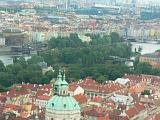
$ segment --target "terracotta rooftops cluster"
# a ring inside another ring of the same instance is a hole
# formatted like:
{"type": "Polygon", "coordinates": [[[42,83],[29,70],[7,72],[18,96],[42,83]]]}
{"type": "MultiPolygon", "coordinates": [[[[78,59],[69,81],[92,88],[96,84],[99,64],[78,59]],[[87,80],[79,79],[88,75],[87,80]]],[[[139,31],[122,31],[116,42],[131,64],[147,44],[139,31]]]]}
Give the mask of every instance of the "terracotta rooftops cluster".
{"type": "Polygon", "coordinates": [[[104,84],[100,84],[96,82],[96,81],[89,77],[87,77],[87,78],[83,80],[78,82],[74,82],[69,85],[79,86],[86,90],[96,92],[108,94],[106,93],[112,93],[112,92],[120,90],[124,88],[124,86],[118,83],[110,82],[112,83],[104,84]]]}

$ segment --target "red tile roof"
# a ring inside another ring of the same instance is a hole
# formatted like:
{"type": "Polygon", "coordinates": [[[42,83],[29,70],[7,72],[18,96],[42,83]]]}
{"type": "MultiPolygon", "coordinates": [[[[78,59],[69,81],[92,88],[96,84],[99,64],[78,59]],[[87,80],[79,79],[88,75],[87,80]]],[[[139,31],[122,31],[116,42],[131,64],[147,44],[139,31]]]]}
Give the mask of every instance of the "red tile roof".
{"type": "Polygon", "coordinates": [[[137,84],[136,85],[129,88],[129,92],[134,93],[140,93],[147,89],[148,88],[146,84],[142,82],[137,84]]]}
{"type": "Polygon", "coordinates": [[[114,102],[112,101],[107,101],[105,105],[108,107],[110,107],[114,109],[116,106],[114,102]]]}
{"type": "Polygon", "coordinates": [[[131,81],[144,82],[148,81],[149,82],[159,81],[160,80],[160,76],[144,75],[142,74],[143,75],[129,74],[131,75],[126,75],[122,78],[127,78],[131,81]]]}
{"type": "Polygon", "coordinates": [[[154,120],[160,120],[160,114],[158,114],[156,115],[154,120]]]}
{"type": "Polygon", "coordinates": [[[90,78],[87,77],[87,78],[79,82],[74,82],[69,85],[79,86],[78,85],[80,86],[87,91],[87,90],[95,92],[104,93],[108,94],[106,93],[112,93],[112,92],[120,90],[124,88],[124,86],[118,83],[114,83],[114,82],[104,85],[103,84],[99,84],[94,80],[90,78]]]}
{"type": "Polygon", "coordinates": [[[129,120],[127,116],[123,116],[125,117],[120,118],[120,120],[129,120]]]}
{"type": "Polygon", "coordinates": [[[98,118],[101,117],[105,117],[106,113],[104,108],[95,106],[89,106],[85,112],[85,114],[89,116],[93,116],[98,118]]]}
{"type": "Polygon", "coordinates": [[[51,97],[52,96],[45,95],[41,95],[37,97],[37,99],[42,100],[47,100],[48,101],[51,97]]]}
{"type": "Polygon", "coordinates": [[[5,96],[0,96],[0,103],[5,103],[7,99],[5,96]]]}
{"type": "Polygon", "coordinates": [[[22,83],[24,84],[19,84],[16,86],[23,87],[30,89],[31,91],[35,91],[42,90],[48,91],[52,89],[52,84],[46,84],[42,85],[34,84],[26,83],[28,84],[22,83]]]}
{"type": "Polygon", "coordinates": [[[145,109],[145,105],[142,103],[137,103],[133,105],[136,107],[136,108],[138,112],[139,112],[145,109]]]}
{"type": "Polygon", "coordinates": [[[4,107],[3,111],[6,112],[10,111],[8,112],[13,111],[18,111],[19,112],[23,110],[24,109],[20,106],[19,106],[12,104],[6,104],[4,107]]]}
{"type": "Polygon", "coordinates": [[[23,110],[20,114],[21,117],[23,118],[27,118],[28,116],[28,112],[24,111],[23,110]]]}
{"type": "Polygon", "coordinates": [[[131,118],[134,117],[137,113],[138,115],[138,113],[135,107],[131,108],[127,110],[126,109],[126,113],[130,119],[131,118]]]}
{"type": "Polygon", "coordinates": [[[37,90],[36,96],[49,95],[50,93],[50,91],[42,90],[37,90]]]}
{"type": "Polygon", "coordinates": [[[19,95],[23,95],[30,94],[30,93],[26,88],[22,87],[23,88],[17,88],[15,87],[10,90],[11,91],[6,92],[6,96],[9,97],[18,97],[19,95]]]}
{"type": "Polygon", "coordinates": [[[110,120],[111,119],[115,120],[119,119],[119,117],[121,113],[119,110],[115,109],[113,110],[109,113],[110,120]]]}
{"type": "Polygon", "coordinates": [[[98,120],[110,120],[109,116],[107,115],[103,117],[98,117],[98,120]]]}
{"type": "Polygon", "coordinates": [[[102,97],[98,96],[94,97],[96,98],[91,99],[90,103],[91,102],[100,103],[102,103],[104,99],[102,97]]]}
{"type": "Polygon", "coordinates": [[[70,91],[74,92],[77,88],[79,86],[73,85],[69,85],[69,91],[70,91]]]}
{"type": "Polygon", "coordinates": [[[79,104],[82,104],[87,103],[88,99],[87,96],[80,94],[74,96],[75,100],[79,102],[79,104]]]}
{"type": "Polygon", "coordinates": [[[38,107],[36,105],[32,104],[32,106],[31,110],[36,110],[38,107]]]}

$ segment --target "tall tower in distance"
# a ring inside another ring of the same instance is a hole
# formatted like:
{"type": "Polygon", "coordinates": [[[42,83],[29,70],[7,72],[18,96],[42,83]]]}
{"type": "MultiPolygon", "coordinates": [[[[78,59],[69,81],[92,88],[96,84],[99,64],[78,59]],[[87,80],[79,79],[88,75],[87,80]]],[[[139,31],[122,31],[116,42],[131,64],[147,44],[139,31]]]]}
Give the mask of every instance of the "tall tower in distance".
{"type": "Polygon", "coordinates": [[[70,0],[65,0],[65,8],[67,11],[70,7],[70,0]]]}
{"type": "Polygon", "coordinates": [[[116,5],[117,1],[116,3],[116,0],[110,0],[110,5],[116,5]]]}

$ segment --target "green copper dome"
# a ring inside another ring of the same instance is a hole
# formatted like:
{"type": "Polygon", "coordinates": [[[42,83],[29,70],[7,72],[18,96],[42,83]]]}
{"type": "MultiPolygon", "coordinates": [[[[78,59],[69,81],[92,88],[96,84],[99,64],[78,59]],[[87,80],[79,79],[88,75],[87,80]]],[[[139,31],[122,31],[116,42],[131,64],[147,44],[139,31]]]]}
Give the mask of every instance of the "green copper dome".
{"type": "Polygon", "coordinates": [[[58,94],[54,96],[48,101],[48,103],[46,107],[48,109],[50,109],[58,111],[64,110],[65,111],[76,110],[80,110],[80,107],[78,103],[73,97],[69,96],[68,92],[68,88],[69,86],[65,79],[65,74],[64,72],[63,79],[60,71],[59,74],[57,78],[57,80],[54,85],[55,94],[56,93],[58,94]]]}
{"type": "Polygon", "coordinates": [[[46,107],[47,109],[51,109],[59,111],[64,110],[64,111],[75,110],[80,110],[80,107],[78,103],[73,97],[69,96],[64,96],[66,97],[62,96],[55,96],[51,98],[48,102],[47,106],[46,107]]]}

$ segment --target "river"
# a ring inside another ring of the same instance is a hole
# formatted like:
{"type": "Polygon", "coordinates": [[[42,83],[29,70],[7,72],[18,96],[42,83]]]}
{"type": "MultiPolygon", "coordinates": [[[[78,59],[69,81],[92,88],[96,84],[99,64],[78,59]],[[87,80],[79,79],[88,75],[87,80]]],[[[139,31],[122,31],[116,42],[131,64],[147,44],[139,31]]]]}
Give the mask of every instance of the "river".
{"type": "Polygon", "coordinates": [[[143,43],[134,42],[130,43],[132,44],[132,51],[136,51],[135,50],[136,47],[137,51],[140,46],[142,49],[141,54],[153,53],[154,52],[159,49],[160,49],[160,44],[155,44],[147,43],[143,43]]]}

